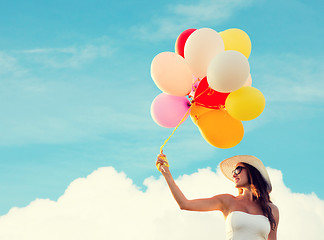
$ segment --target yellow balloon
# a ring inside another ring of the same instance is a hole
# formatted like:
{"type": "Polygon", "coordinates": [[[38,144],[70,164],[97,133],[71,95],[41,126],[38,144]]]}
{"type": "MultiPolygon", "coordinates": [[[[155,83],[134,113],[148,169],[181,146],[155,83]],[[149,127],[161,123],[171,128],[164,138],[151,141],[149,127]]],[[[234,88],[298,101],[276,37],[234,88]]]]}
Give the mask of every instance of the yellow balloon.
{"type": "Polygon", "coordinates": [[[198,120],[200,116],[207,112],[212,110],[212,109],[204,107],[201,106],[196,104],[197,103],[193,103],[190,110],[190,116],[193,122],[197,125],[198,120]]]}
{"type": "Polygon", "coordinates": [[[247,86],[243,87],[230,93],[227,98],[225,102],[225,107],[229,114],[233,117],[239,120],[246,121],[254,119],[260,115],[263,111],[265,106],[265,100],[264,96],[261,91],[253,87],[247,86]]]}
{"type": "Polygon", "coordinates": [[[233,29],[228,29],[222,32],[220,32],[220,34],[224,42],[225,51],[228,50],[234,50],[240,52],[248,58],[250,56],[251,50],[251,41],[249,37],[243,30],[232,28],[233,29]]]}
{"type": "Polygon", "coordinates": [[[226,148],[230,148],[236,146],[243,139],[244,133],[244,128],[242,122],[230,116],[225,109],[216,109],[207,112],[199,117],[198,122],[198,126],[202,135],[207,142],[216,147],[225,149],[226,148]]]}

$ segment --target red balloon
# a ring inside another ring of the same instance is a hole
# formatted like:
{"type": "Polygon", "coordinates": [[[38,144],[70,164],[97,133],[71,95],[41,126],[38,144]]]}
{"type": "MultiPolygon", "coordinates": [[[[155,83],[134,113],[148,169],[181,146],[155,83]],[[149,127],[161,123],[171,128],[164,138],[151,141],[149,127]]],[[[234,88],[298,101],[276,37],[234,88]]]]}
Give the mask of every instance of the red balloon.
{"type": "Polygon", "coordinates": [[[184,31],[178,36],[178,37],[176,41],[175,48],[175,52],[181,56],[184,57],[184,47],[186,42],[188,38],[196,29],[188,29],[184,31]]]}
{"type": "Polygon", "coordinates": [[[197,89],[196,89],[194,97],[194,100],[196,104],[201,106],[213,109],[219,109],[224,107],[225,106],[225,102],[227,97],[230,93],[224,93],[216,91],[210,88],[207,81],[207,76],[200,81],[200,82],[197,89]]]}

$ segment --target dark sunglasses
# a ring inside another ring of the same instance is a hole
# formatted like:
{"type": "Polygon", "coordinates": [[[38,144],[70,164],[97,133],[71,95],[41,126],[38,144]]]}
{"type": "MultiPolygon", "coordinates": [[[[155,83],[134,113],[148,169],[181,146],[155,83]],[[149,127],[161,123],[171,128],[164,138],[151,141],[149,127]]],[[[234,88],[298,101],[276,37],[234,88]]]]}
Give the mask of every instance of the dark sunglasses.
{"type": "Polygon", "coordinates": [[[238,166],[235,170],[232,171],[232,176],[234,174],[239,175],[241,173],[242,169],[246,168],[242,166],[238,166]]]}

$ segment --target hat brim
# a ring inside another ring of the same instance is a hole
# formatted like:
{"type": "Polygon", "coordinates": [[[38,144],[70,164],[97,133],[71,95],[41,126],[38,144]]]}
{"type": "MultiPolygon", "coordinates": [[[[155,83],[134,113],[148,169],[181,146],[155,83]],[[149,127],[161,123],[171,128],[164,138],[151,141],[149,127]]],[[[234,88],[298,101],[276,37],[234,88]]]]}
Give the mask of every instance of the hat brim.
{"type": "Polygon", "coordinates": [[[246,163],[251,165],[257,169],[260,173],[266,182],[267,184],[267,191],[270,193],[272,189],[270,178],[266,169],[261,160],[254,156],[248,155],[238,155],[226,159],[221,162],[220,164],[220,168],[225,177],[232,181],[233,181],[232,174],[232,172],[235,168],[238,163],[246,163]]]}

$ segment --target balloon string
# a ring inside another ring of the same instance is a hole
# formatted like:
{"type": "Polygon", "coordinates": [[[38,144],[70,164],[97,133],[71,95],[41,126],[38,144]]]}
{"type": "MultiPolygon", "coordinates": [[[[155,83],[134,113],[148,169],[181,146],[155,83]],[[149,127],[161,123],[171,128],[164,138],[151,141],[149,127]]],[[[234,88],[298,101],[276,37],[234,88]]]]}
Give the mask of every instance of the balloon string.
{"type": "Polygon", "coordinates": [[[178,127],[186,120],[186,118],[188,115],[192,106],[192,104],[188,109],[186,113],[179,123],[174,129],[170,136],[166,139],[164,143],[160,148],[160,152],[161,154],[163,153],[163,149],[166,144],[170,139],[175,132],[178,127]]]}
{"type": "MultiPolygon", "coordinates": [[[[209,87],[207,88],[197,96],[196,96],[191,100],[191,104],[186,113],[179,123],[174,129],[170,136],[165,140],[163,145],[160,147],[160,151],[161,155],[163,153],[163,149],[166,144],[170,139],[173,135],[177,129],[185,120],[188,115],[193,104],[197,98],[198,98],[207,91],[215,91],[209,87]]],[[[220,107],[218,108],[224,108],[224,106],[223,105],[215,106],[211,106],[199,103],[197,104],[208,108],[220,107]]],[[[194,85],[195,83],[200,81],[199,77],[192,85],[193,85],[194,91],[196,91],[198,87],[195,87],[194,85]]],[[[189,97],[191,97],[190,95],[189,97]]]]}
{"type": "MultiPolygon", "coordinates": [[[[195,84],[201,81],[198,77],[192,84],[192,86],[194,93],[195,93],[198,88],[198,85],[196,88],[195,84]]],[[[194,97],[189,94],[189,97],[192,98],[194,97]]]]}
{"type": "MultiPolygon", "coordinates": [[[[164,141],[164,144],[160,147],[160,151],[161,155],[163,153],[163,149],[166,144],[170,139],[173,135],[178,127],[184,122],[189,113],[192,106],[192,104],[194,101],[194,99],[190,101],[191,103],[191,104],[186,113],[179,123],[174,129],[170,136],[164,141]]],[[[198,87],[195,87],[195,84],[201,80],[198,78],[193,82],[192,86],[195,92],[198,87]]],[[[193,97],[189,95],[190,99],[191,98],[193,97]]]]}
{"type": "MultiPolygon", "coordinates": [[[[211,89],[213,88],[208,87],[207,88],[193,99],[192,103],[196,101],[197,97],[198,98],[207,91],[209,90],[210,92],[209,91],[208,95],[212,95],[213,94],[215,90],[211,89]]],[[[225,106],[221,104],[214,106],[216,105],[208,105],[201,103],[195,103],[198,105],[208,108],[219,108],[221,109],[225,107],[225,106]]]]}
{"type": "Polygon", "coordinates": [[[201,103],[196,103],[196,105],[197,105],[208,108],[215,109],[224,109],[225,107],[226,106],[222,104],[216,105],[208,105],[201,103]]]}

